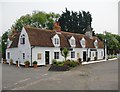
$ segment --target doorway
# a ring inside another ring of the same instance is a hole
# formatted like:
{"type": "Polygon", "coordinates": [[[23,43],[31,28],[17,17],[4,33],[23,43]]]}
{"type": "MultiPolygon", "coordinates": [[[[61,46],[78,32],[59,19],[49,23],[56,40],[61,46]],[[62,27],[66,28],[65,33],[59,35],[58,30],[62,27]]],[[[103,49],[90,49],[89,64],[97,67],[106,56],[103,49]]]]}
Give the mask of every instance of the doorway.
{"type": "Polygon", "coordinates": [[[86,51],[83,51],[83,61],[86,61],[86,51]]]}
{"type": "Polygon", "coordinates": [[[45,64],[49,64],[49,51],[45,51],[45,64]]]}

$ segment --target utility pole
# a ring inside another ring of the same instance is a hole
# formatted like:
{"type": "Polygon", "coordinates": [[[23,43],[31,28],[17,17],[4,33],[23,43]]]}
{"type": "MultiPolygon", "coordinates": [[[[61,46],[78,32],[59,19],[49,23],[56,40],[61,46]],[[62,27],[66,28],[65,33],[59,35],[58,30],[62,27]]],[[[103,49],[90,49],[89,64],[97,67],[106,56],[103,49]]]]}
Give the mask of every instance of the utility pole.
{"type": "MultiPolygon", "coordinates": [[[[106,38],[104,38],[105,44],[105,60],[107,60],[107,49],[106,38]]],[[[106,31],[103,32],[104,36],[106,36],[106,31]]]]}

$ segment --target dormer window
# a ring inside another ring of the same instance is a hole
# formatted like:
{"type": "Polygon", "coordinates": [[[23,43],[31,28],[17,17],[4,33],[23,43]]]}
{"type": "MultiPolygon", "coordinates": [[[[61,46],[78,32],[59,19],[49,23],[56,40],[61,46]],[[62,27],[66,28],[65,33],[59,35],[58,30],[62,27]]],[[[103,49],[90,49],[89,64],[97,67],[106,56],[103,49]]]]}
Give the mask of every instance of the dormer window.
{"type": "Polygon", "coordinates": [[[58,47],[61,45],[60,44],[60,39],[58,35],[56,34],[52,39],[52,41],[55,47],[59,46],[58,47]]]}
{"type": "Polygon", "coordinates": [[[25,35],[23,35],[25,34],[21,35],[20,42],[21,44],[25,44],[25,35]]]}
{"type": "Polygon", "coordinates": [[[59,38],[55,38],[54,41],[55,39],[55,45],[59,45],[59,38]]]}
{"type": "Polygon", "coordinates": [[[85,48],[85,39],[83,37],[80,42],[82,47],[85,48]]]}
{"type": "Polygon", "coordinates": [[[71,46],[71,47],[75,47],[76,45],[75,38],[72,36],[69,41],[71,46]]]}
{"type": "Polygon", "coordinates": [[[98,48],[98,41],[96,40],[95,39],[94,44],[95,48],[98,48]]]}
{"type": "Polygon", "coordinates": [[[75,40],[73,39],[71,39],[71,45],[75,45],[75,40]]]}

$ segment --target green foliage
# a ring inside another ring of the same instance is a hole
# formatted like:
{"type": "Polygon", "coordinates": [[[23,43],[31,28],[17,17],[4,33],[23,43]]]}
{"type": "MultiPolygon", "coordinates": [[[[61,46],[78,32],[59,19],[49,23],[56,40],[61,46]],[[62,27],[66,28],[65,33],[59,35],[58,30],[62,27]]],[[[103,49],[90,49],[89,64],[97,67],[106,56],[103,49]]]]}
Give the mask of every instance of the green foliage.
{"type": "Polygon", "coordinates": [[[100,40],[104,41],[106,39],[107,48],[108,52],[107,50],[108,54],[116,54],[120,49],[120,36],[118,35],[112,34],[108,32],[107,31],[106,35],[100,34],[96,34],[96,35],[100,40]]]}
{"type": "Polygon", "coordinates": [[[65,62],[68,56],[69,52],[67,48],[65,48],[61,51],[61,55],[65,58],[65,62]]]}
{"type": "Polygon", "coordinates": [[[24,64],[26,65],[30,65],[30,62],[29,61],[25,61],[24,64]]]}
{"type": "Polygon", "coordinates": [[[37,64],[39,62],[35,61],[34,60],[33,64],[37,64]]]}
{"type": "Polygon", "coordinates": [[[74,67],[78,65],[78,62],[74,61],[71,61],[69,64],[70,67],[74,67]]]}
{"type": "Polygon", "coordinates": [[[52,62],[53,65],[57,65],[57,60],[53,59],[52,62]]]}
{"type": "Polygon", "coordinates": [[[8,36],[8,32],[5,32],[2,36],[2,58],[5,59],[6,58],[6,54],[5,56],[6,53],[7,43],[8,36]]]}
{"type": "Polygon", "coordinates": [[[48,13],[41,11],[33,11],[32,15],[28,14],[25,15],[20,17],[11,28],[11,30],[14,29],[18,31],[21,31],[23,26],[28,25],[32,27],[43,28],[52,29],[53,27],[53,23],[56,22],[54,21],[58,19],[60,15],[58,14],[56,14],[52,12],[53,13],[48,13]]]}
{"type": "Polygon", "coordinates": [[[13,63],[13,59],[10,59],[10,63],[12,64],[13,63]]]}
{"type": "Polygon", "coordinates": [[[61,29],[64,31],[71,32],[79,33],[84,34],[85,32],[83,29],[87,27],[89,24],[91,26],[92,21],[92,17],[89,11],[87,12],[84,11],[80,12],[79,10],[79,13],[67,10],[67,7],[65,11],[66,12],[63,12],[58,21],[60,22],[61,29]]]}
{"type": "Polygon", "coordinates": [[[65,66],[74,67],[78,65],[79,65],[79,63],[75,61],[71,60],[73,61],[67,60],[62,62],[55,60],[54,59],[52,64],[58,66],[65,66]]]}

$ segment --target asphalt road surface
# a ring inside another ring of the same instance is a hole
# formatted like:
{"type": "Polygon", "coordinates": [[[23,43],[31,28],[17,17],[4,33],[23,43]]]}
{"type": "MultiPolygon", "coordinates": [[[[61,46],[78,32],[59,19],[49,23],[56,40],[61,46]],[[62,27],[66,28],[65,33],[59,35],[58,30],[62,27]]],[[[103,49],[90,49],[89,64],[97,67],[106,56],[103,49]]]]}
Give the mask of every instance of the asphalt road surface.
{"type": "Polygon", "coordinates": [[[48,71],[49,67],[49,66],[46,67],[44,66],[37,69],[31,68],[27,68],[29,69],[22,67],[23,68],[18,68],[14,65],[3,64],[2,69],[2,89],[5,90],[118,90],[118,60],[112,60],[114,61],[109,61],[92,64],[79,66],[74,68],[69,71],[61,72],[54,72],[48,71]]]}

